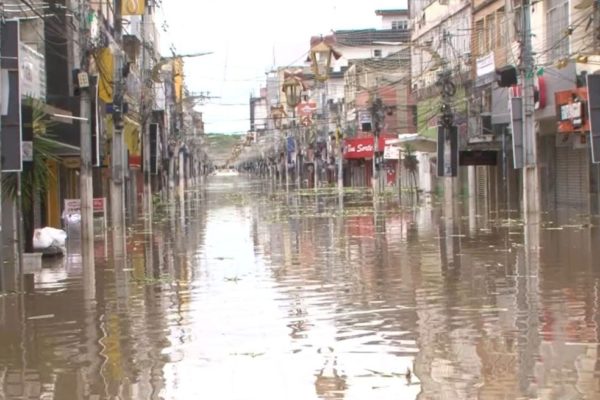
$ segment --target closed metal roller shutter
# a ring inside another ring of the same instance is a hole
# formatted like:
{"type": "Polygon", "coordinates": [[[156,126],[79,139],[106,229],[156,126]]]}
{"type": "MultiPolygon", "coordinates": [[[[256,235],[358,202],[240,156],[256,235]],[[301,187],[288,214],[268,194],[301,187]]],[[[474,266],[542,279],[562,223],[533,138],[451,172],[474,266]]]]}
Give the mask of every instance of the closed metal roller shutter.
{"type": "Polygon", "coordinates": [[[556,196],[558,208],[566,208],[577,209],[584,213],[589,212],[589,149],[574,149],[570,147],[559,147],[556,149],[557,191],[556,196]]]}

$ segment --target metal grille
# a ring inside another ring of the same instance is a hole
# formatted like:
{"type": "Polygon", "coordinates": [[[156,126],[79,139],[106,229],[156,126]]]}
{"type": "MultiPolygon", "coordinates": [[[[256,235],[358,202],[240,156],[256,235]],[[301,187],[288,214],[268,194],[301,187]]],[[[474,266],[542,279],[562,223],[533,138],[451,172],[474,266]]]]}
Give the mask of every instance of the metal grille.
{"type": "Polygon", "coordinates": [[[589,209],[589,149],[574,149],[570,147],[557,147],[556,160],[557,179],[556,194],[557,205],[559,209],[577,209],[584,213],[589,209]]]}

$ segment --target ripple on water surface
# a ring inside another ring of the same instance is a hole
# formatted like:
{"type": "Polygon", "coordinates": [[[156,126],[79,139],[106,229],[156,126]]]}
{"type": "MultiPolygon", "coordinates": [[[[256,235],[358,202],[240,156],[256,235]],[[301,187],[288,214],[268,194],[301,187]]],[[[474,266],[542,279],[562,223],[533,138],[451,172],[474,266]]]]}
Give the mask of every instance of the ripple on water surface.
{"type": "Polygon", "coordinates": [[[343,198],[343,209],[334,190],[290,192],[275,189],[272,184],[240,177],[210,178],[204,188],[188,192],[184,212],[154,223],[151,236],[144,227],[129,232],[126,259],[104,258],[104,245],[98,244],[93,286],[82,273],[81,260],[75,253],[35,274],[36,288],[33,294],[5,293],[0,299],[0,399],[42,398],[69,399],[82,392],[90,399],[191,399],[202,398],[229,399],[435,399],[600,398],[598,364],[598,267],[600,235],[596,227],[566,227],[524,232],[520,224],[470,212],[460,203],[450,210],[437,204],[403,208],[391,200],[374,208],[367,190],[350,190],[343,198]],[[525,251],[524,238],[540,243],[537,249],[525,251]]]}

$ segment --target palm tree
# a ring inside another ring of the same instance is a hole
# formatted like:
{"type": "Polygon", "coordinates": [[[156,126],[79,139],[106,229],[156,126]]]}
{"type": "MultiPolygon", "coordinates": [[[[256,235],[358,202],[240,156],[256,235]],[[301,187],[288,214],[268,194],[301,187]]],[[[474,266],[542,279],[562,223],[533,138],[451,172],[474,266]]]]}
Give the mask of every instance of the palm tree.
{"type": "Polygon", "coordinates": [[[19,193],[19,173],[7,173],[2,175],[2,185],[3,195],[14,201],[20,201],[21,213],[23,220],[23,229],[25,237],[25,252],[33,252],[33,236],[35,216],[39,211],[35,205],[44,198],[54,177],[53,172],[50,168],[48,162],[58,160],[52,151],[57,147],[52,139],[52,129],[55,124],[44,110],[44,102],[38,99],[26,98],[23,103],[25,107],[30,107],[32,112],[31,122],[24,121],[23,129],[30,129],[32,133],[32,161],[24,161],[22,171],[20,175],[20,197],[19,193]]]}

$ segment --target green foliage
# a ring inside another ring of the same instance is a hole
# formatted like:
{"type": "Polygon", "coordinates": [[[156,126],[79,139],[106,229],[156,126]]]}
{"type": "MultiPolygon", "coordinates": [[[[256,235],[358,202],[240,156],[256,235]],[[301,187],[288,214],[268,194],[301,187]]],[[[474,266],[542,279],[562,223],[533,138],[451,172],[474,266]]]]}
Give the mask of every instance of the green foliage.
{"type": "MultiPolygon", "coordinates": [[[[24,167],[21,177],[21,189],[23,212],[31,212],[33,207],[34,199],[39,196],[43,196],[47,191],[50,183],[54,176],[47,162],[58,160],[53,151],[56,147],[55,142],[52,141],[52,130],[55,124],[44,111],[44,103],[39,99],[28,98],[23,102],[32,109],[33,149],[32,157],[33,161],[24,167]]],[[[2,181],[2,185],[3,195],[14,200],[18,197],[18,174],[14,173],[3,174],[2,181]]]]}
{"type": "Polygon", "coordinates": [[[224,163],[231,155],[233,148],[240,143],[242,136],[240,135],[216,134],[212,133],[205,135],[205,146],[210,159],[217,164],[224,163]]]}
{"type": "Polygon", "coordinates": [[[165,216],[166,214],[166,205],[163,201],[161,197],[160,193],[154,193],[152,197],[153,213],[154,211],[155,216],[160,217],[158,218],[165,216]]]}

